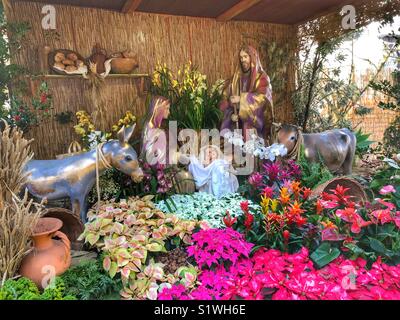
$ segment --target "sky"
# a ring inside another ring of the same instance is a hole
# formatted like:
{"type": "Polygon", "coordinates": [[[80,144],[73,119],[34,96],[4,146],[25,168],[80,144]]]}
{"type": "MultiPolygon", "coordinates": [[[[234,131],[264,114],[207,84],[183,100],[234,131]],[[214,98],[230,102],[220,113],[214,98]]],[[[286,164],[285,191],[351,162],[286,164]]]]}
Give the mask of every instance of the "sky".
{"type": "MultiPolygon", "coordinates": [[[[390,26],[386,26],[379,31],[379,23],[372,23],[365,28],[360,38],[357,39],[354,43],[354,56],[355,60],[356,74],[360,74],[364,73],[366,69],[371,68],[371,64],[365,60],[367,59],[376,65],[378,65],[383,61],[384,43],[378,36],[390,33],[393,31],[398,31],[400,27],[400,17],[396,17],[394,20],[394,24],[390,26]]],[[[349,55],[349,58],[344,65],[344,69],[350,70],[351,62],[350,56],[351,42],[347,42],[342,45],[343,52],[349,55]]],[[[334,66],[334,58],[332,57],[329,62],[334,66]]],[[[348,71],[343,73],[348,75],[348,71]]]]}

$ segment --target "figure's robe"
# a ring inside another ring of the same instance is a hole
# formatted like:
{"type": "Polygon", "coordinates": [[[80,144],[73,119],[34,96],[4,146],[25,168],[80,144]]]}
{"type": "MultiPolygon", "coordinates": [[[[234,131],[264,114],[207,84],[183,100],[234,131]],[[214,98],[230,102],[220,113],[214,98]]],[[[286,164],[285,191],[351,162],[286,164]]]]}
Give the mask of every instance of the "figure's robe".
{"type": "Polygon", "coordinates": [[[238,179],[235,175],[229,172],[230,165],[227,161],[222,159],[218,159],[214,161],[206,167],[203,166],[196,157],[190,157],[189,171],[193,176],[195,181],[196,187],[200,192],[204,192],[212,194],[218,198],[220,198],[224,195],[229,193],[233,193],[237,191],[239,187],[238,179]]]}
{"type": "Polygon", "coordinates": [[[232,96],[240,96],[240,106],[238,110],[239,120],[239,127],[244,130],[249,129],[256,129],[258,136],[265,138],[266,132],[266,112],[273,114],[272,92],[268,75],[264,72],[258,72],[256,78],[254,88],[249,89],[250,81],[250,76],[242,75],[235,82],[235,76],[230,85],[225,92],[224,99],[219,106],[224,115],[221,130],[225,129],[236,130],[235,124],[231,118],[234,112],[234,107],[230,104],[229,97],[232,96]]]}

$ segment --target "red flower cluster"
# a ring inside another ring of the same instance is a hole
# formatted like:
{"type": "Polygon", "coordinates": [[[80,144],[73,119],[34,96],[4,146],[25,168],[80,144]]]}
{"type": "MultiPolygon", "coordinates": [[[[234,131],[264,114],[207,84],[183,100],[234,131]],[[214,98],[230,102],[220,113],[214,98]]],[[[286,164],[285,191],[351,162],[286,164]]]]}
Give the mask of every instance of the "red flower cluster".
{"type": "Polygon", "coordinates": [[[249,211],[249,202],[247,201],[245,201],[240,203],[241,208],[245,216],[244,224],[246,231],[246,232],[250,231],[253,225],[254,220],[254,216],[249,211]]]}
{"type": "Polygon", "coordinates": [[[226,227],[228,228],[232,228],[235,223],[237,222],[237,218],[232,218],[228,210],[226,211],[226,215],[223,219],[223,221],[226,227]]]}

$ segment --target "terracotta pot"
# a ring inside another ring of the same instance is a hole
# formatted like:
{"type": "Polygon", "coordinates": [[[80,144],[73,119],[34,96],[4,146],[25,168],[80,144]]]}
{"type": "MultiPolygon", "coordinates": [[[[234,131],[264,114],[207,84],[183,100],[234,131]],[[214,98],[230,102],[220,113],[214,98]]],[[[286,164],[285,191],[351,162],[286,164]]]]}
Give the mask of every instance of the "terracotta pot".
{"type": "Polygon", "coordinates": [[[131,73],[134,69],[138,67],[138,63],[137,63],[136,59],[130,58],[114,58],[111,62],[111,69],[114,74],[127,74],[131,73]]]}
{"type": "Polygon", "coordinates": [[[47,217],[56,218],[62,221],[63,224],[60,230],[62,232],[67,236],[70,241],[71,245],[71,250],[75,250],[78,251],[82,250],[84,243],[82,239],[82,241],[78,241],[79,236],[84,232],[84,226],[80,218],[79,214],[73,212],[67,209],[57,207],[48,208],[44,213],[42,217],[47,217]]]}
{"type": "Polygon", "coordinates": [[[58,230],[62,227],[62,221],[55,218],[40,218],[38,223],[33,232],[32,239],[33,237],[34,246],[33,250],[23,259],[19,272],[23,276],[29,278],[37,284],[39,288],[43,288],[42,284],[43,280],[49,279],[49,275],[59,275],[65,272],[71,264],[70,242],[65,234],[58,230]],[[54,237],[60,238],[62,240],[55,240],[54,237]]]}

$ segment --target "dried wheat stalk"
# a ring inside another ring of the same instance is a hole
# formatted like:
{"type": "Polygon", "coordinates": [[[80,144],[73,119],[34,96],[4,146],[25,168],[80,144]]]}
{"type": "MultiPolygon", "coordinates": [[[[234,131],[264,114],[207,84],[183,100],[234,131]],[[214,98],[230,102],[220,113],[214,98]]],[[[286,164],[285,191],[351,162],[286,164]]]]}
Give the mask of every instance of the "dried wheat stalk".
{"type": "Polygon", "coordinates": [[[27,162],[32,159],[33,155],[31,151],[30,146],[33,140],[24,140],[22,131],[17,128],[12,128],[6,124],[5,129],[0,134],[0,209],[2,205],[2,201],[10,203],[12,202],[12,195],[10,192],[18,194],[25,183],[27,176],[23,169],[27,162]]]}
{"type": "Polygon", "coordinates": [[[30,250],[30,237],[33,229],[42,213],[43,208],[42,204],[37,204],[28,199],[28,194],[26,190],[23,199],[17,196],[26,181],[27,176],[23,169],[27,162],[31,159],[33,155],[30,150],[31,141],[24,139],[21,131],[16,128],[12,128],[6,124],[5,128],[0,134],[0,284],[4,282],[7,278],[13,277],[17,271],[21,262],[26,253],[30,250]]]}
{"type": "Polygon", "coordinates": [[[21,262],[24,257],[31,249],[31,238],[32,232],[43,212],[44,208],[42,204],[38,204],[28,199],[28,193],[25,191],[25,196],[21,199],[14,195],[13,198],[12,203],[6,203],[0,213],[0,287],[4,282],[5,280],[14,276],[18,270],[21,262]]]}

